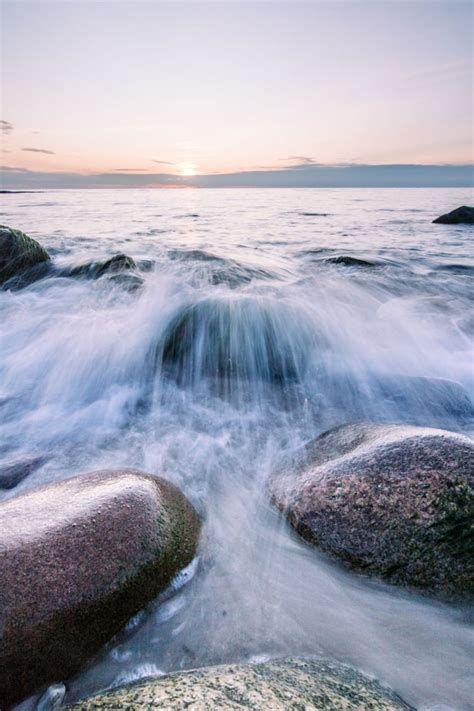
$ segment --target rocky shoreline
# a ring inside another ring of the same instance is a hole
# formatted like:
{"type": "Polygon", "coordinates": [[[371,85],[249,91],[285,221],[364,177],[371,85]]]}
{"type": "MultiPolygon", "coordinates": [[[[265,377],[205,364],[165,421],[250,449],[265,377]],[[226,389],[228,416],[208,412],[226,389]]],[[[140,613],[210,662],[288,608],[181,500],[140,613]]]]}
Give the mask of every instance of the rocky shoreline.
{"type": "MultiPolygon", "coordinates": [[[[137,470],[119,469],[88,473],[23,493],[0,503],[0,566],[3,590],[0,611],[0,707],[6,710],[31,695],[74,674],[139,611],[158,596],[198,553],[202,523],[199,515],[183,493],[167,480],[137,470]]],[[[450,602],[471,602],[474,598],[474,442],[452,431],[414,426],[358,422],[339,426],[320,435],[268,477],[267,496],[303,539],[355,572],[450,602]]],[[[409,709],[389,690],[348,667],[327,660],[287,659],[251,665],[231,665],[177,673],[106,692],[69,707],[84,711],[94,708],[210,708],[335,708],[409,709]]],[[[0,284],[9,289],[20,288],[55,270],[47,251],[21,231],[0,226],[0,284]]],[[[180,382],[182,363],[192,350],[195,325],[205,311],[213,338],[223,322],[228,323],[227,304],[222,312],[202,301],[173,323],[161,357],[180,382]]],[[[141,280],[136,261],[120,253],[110,259],[54,273],[59,277],[123,279],[127,289],[140,288],[141,280]]],[[[443,396],[455,412],[471,411],[472,404],[460,384],[433,380],[429,387],[434,406],[443,396]]],[[[0,468],[0,489],[12,489],[48,459],[42,455],[0,468]]],[[[224,349],[208,367],[224,378],[245,376],[226,356],[224,349]]],[[[299,374],[277,353],[270,369],[271,379],[284,382],[299,374]]],[[[415,385],[422,391],[429,379],[386,384],[404,403],[412,397],[415,385]]],[[[452,224],[471,221],[471,208],[460,208],[461,213],[434,221],[452,224]]],[[[45,710],[61,707],[63,693],[60,688],[56,700],[46,701],[45,710]]],[[[263,340],[273,339],[262,327],[263,340]]],[[[283,352],[292,353],[290,341],[283,352]]]]}

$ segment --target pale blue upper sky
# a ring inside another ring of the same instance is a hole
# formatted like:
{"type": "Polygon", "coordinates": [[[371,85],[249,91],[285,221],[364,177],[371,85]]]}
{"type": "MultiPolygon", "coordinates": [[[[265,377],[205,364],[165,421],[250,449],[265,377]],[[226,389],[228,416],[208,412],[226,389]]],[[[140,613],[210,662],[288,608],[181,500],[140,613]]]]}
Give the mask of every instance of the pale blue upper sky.
{"type": "Polygon", "coordinates": [[[20,0],[4,0],[2,7],[2,45],[1,110],[4,166],[43,172],[113,172],[185,175],[285,167],[305,163],[469,163],[472,159],[472,3],[454,0],[390,1],[225,2],[93,1],[24,2],[20,0]]]}

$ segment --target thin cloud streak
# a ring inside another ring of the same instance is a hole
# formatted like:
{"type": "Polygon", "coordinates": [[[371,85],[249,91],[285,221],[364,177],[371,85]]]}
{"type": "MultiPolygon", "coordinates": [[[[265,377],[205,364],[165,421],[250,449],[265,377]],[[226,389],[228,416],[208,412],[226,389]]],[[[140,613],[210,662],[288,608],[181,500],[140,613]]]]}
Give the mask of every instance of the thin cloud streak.
{"type": "Polygon", "coordinates": [[[20,149],[25,152],[41,153],[39,154],[55,155],[55,152],[50,150],[31,147],[25,147],[20,149]]]}
{"type": "Polygon", "coordinates": [[[300,164],[308,165],[313,164],[317,164],[314,158],[306,156],[291,156],[289,157],[280,159],[280,160],[285,161],[297,161],[299,165],[300,164]]]}
{"type": "Polygon", "coordinates": [[[12,132],[13,130],[13,124],[5,120],[0,120],[0,131],[3,133],[8,134],[12,132]]]}

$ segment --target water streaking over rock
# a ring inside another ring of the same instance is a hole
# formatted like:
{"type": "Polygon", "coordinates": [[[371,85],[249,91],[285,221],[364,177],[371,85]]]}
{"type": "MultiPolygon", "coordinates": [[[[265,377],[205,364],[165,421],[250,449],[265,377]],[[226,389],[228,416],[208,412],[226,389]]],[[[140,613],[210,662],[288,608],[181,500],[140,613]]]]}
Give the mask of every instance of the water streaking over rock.
{"type": "Polygon", "coordinates": [[[67,704],[149,669],[167,673],[202,666],[297,655],[320,655],[344,661],[375,676],[415,707],[468,708],[474,695],[472,668],[473,647],[469,611],[349,571],[302,541],[269,501],[269,477],[298,450],[326,430],[353,421],[441,428],[467,437],[473,434],[472,350],[474,331],[471,296],[472,226],[431,224],[435,217],[471,200],[467,190],[370,190],[74,191],[52,192],[41,205],[34,194],[4,196],[2,222],[22,230],[46,249],[52,260],[35,281],[0,289],[0,470],[3,474],[2,500],[90,471],[129,468],[158,473],[178,486],[203,516],[204,530],[198,570],[179,579],[117,635],[75,678],[65,679],[67,704]],[[110,272],[99,271],[116,255],[124,255],[110,272]],[[94,265],[90,274],[76,274],[85,265],[94,265]]]}

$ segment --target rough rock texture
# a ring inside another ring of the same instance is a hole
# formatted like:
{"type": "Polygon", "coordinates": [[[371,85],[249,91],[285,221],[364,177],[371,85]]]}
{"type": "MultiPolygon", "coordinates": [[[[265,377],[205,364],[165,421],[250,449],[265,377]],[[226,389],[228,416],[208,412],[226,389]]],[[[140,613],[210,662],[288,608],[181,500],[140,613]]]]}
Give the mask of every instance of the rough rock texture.
{"type": "Polygon", "coordinates": [[[133,470],[95,472],[45,487],[8,500],[0,505],[0,688],[1,709],[5,709],[45,684],[64,679],[73,673],[138,611],[166,587],[175,574],[190,562],[194,556],[200,529],[200,522],[194,509],[178,489],[168,482],[133,470]]]}
{"type": "Polygon", "coordinates": [[[48,253],[42,248],[40,244],[19,230],[0,225],[0,284],[3,284],[14,277],[18,277],[29,270],[50,260],[48,253]]]}
{"type": "Polygon", "coordinates": [[[96,709],[157,709],[205,711],[212,709],[248,709],[282,711],[370,709],[377,710],[400,710],[410,708],[392,692],[348,666],[319,659],[283,659],[270,662],[255,664],[226,665],[170,674],[160,678],[147,680],[100,695],[67,707],[79,711],[92,711],[96,709]]]}
{"type": "Polygon", "coordinates": [[[338,427],[321,435],[306,447],[294,464],[276,474],[270,484],[273,500],[303,537],[357,570],[382,577],[392,583],[408,585],[448,598],[471,598],[474,593],[474,443],[464,436],[441,430],[395,425],[352,424],[338,427]]]}
{"type": "Polygon", "coordinates": [[[442,224],[474,224],[474,207],[468,206],[462,206],[433,220],[433,223],[442,224]]]}

